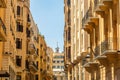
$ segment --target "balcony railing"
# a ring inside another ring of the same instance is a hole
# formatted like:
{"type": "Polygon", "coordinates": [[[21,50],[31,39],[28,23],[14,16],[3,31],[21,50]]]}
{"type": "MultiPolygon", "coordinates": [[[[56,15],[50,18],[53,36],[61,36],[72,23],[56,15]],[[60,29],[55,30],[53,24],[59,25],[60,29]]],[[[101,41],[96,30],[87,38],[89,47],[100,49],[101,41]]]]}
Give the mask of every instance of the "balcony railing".
{"type": "Polygon", "coordinates": [[[118,39],[116,38],[109,38],[109,39],[102,42],[101,45],[101,53],[105,53],[107,51],[111,51],[118,50],[116,48],[117,44],[116,46],[116,41],[113,41],[118,39]],[[114,47],[114,45],[115,45],[115,46],[114,47]]]}
{"type": "Polygon", "coordinates": [[[6,6],[6,0],[0,0],[0,7],[5,8],[6,6]]]}
{"type": "Polygon", "coordinates": [[[99,2],[99,0],[94,0],[94,10],[96,8],[99,2]]]}
{"type": "Polygon", "coordinates": [[[84,25],[90,16],[91,18],[92,16],[92,10],[88,9],[85,15],[82,20],[82,26],[84,26],[84,25]]]}
{"type": "Polygon", "coordinates": [[[5,34],[6,34],[6,28],[1,18],[0,19],[0,25],[2,28],[5,34]]]}
{"type": "Polygon", "coordinates": [[[0,19],[0,41],[6,41],[6,28],[1,18],[0,19]]]}
{"type": "Polygon", "coordinates": [[[46,75],[48,73],[46,72],[48,71],[44,70],[43,69],[42,74],[46,75]]]}
{"type": "Polygon", "coordinates": [[[38,70],[38,66],[33,62],[30,62],[29,65],[30,70],[32,70],[36,72],[38,70]]]}
{"type": "Polygon", "coordinates": [[[95,54],[93,55],[98,56],[100,53],[100,45],[98,45],[95,49],[95,54]]]}
{"type": "Polygon", "coordinates": [[[34,45],[35,44],[29,44],[29,47],[28,48],[31,54],[35,54],[36,53],[36,49],[34,45]]]}

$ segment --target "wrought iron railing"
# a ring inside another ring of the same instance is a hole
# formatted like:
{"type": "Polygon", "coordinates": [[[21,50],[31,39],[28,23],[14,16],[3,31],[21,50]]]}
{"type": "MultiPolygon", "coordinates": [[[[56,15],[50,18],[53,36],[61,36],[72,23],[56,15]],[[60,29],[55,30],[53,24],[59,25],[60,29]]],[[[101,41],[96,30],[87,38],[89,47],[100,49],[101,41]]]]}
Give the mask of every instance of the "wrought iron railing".
{"type": "Polygon", "coordinates": [[[92,10],[89,8],[86,13],[82,20],[82,26],[83,26],[90,16],[91,18],[92,16],[92,10]]]}
{"type": "Polygon", "coordinates": [[[108,43],[109,42],[105,41],[101,43],[101,53],[102,53],[107,50],[108,50],[108,43]]]}
{"type": "Polygon", "coordinates": [[[103,53],[108,50],[116,50],[117,46],[116,48],[117,44],[117,38],[116,38],[110,37],[112,38],[108,38],[108,40],[103,41],[101,44],[101,53],[103,53]]]}
{"type": "Polygon", "coordinates": [[[0,24],[2,27],[5,34],[6,34],[6,28],[1,18],[0,19],[0,24]]]}
{"type": "Polygon", "coordinates": [[[99,2],[99,0],[94,0],[94,10],[96,8],[99,2]]]}
{"type": "Polygon", "coordinates": [[[34,62],[30,62],[30,66],[31,65],[37,69],[38,69],[38,67],[34,62]]]}
{"type": "Polygon", "coordinates": [[[100,54],[100,45],[96,46],[94,55],[97,56],[100,54]]]}

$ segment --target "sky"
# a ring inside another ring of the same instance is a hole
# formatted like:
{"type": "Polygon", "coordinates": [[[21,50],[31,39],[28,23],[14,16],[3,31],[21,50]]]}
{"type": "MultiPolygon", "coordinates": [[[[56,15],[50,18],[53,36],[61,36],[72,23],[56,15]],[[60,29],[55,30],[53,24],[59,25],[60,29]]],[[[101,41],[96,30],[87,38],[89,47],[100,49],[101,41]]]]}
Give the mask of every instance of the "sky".
{"type": "Polygon", "coordinates": [[[47,45],[51,47],[55,51],[56,46],[57,48],[57,42],[60,49],[60,52],[64,51],[63,50],[63,40],[64,24],[64,0],[31,0],[30,7],[31,12],[35,22],[37,25],[41,34],[45,36],[45,38],[47,45]]]}

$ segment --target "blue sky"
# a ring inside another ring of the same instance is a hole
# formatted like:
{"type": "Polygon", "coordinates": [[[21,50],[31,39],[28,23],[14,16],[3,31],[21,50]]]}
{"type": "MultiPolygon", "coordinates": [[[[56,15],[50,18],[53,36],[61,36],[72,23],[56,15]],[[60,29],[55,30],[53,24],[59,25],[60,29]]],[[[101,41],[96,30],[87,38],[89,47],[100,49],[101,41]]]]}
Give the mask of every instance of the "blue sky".
{"type": "Polygon", "coordinates": [[[58,43],[59,48],[60,46],[60,51],[63,51],[63,39],[64,23],[64,0],[31,0],[31,6],[30,8],[34,19],[36,24],[38,25],[40,33],[45,36],[45,40],[46,40],[48,46],[50,46],[54,51],[57,45],[57,41],[58,43]]]}

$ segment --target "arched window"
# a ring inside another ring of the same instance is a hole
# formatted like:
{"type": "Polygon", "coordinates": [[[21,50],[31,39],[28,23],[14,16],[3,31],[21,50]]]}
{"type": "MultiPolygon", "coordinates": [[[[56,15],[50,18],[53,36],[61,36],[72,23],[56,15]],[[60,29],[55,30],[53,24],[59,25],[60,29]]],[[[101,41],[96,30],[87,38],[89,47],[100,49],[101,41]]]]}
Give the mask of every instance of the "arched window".
{"type": "Polygon", "coordinates": [[[20,6],[17,6],[17,15],[20,15],[20,6]]]}
{"type": "Polygon", "coordinates": [[[16,48],[18,49],[22,49],[22,39],[16,38],[16,48]]]}
{"type": "Polygon", "coordinates": [[[71,41],[71,29],[72,28],[68,27],[68,41],[71,41]]]}

